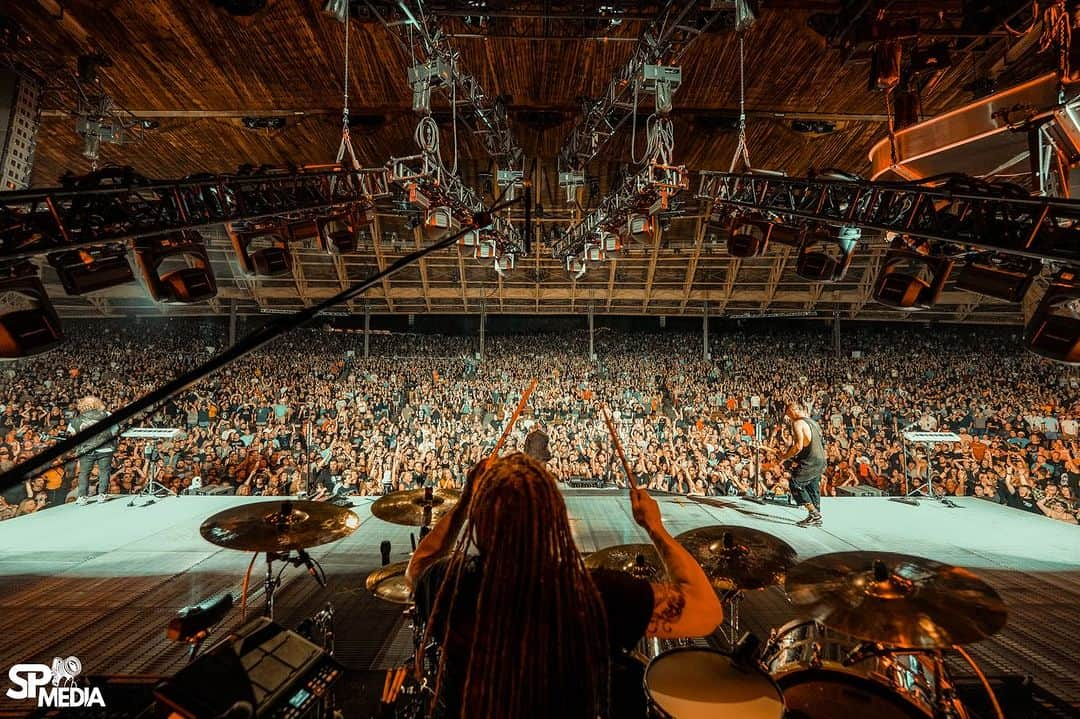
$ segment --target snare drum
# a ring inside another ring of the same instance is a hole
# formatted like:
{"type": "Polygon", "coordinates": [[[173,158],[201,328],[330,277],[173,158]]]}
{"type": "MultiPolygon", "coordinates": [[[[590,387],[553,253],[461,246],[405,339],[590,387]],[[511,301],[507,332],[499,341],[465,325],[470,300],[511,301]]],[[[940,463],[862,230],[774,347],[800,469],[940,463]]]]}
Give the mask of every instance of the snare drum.
{"type": "Polygon", "coordinates": [[[802,719],[827,719],[846,716],[879,719],[924,719],[934,714],[936,674],[932,658],[924,654],[898,652],[887,656],[871,657],[844,667],[844,660],[860,642],[852,637],[833,631],[814,621],[795,620],[785,625],[773,635],[762,651],[762,663],[781,688],[790,715],[802,719]]]}
{"type": "Polygon", "coordinates": [[[740,719],[781,719],[784,713],[784,702],[780,691],[770,677],[756,668],[745,670],[734,666],[729,656],[708,648],[680,647],[669,651],[651,660],[646,668],[644,682],[652,716],[662,719],[720,719],[724,717],[736,717],[740,719]]]}

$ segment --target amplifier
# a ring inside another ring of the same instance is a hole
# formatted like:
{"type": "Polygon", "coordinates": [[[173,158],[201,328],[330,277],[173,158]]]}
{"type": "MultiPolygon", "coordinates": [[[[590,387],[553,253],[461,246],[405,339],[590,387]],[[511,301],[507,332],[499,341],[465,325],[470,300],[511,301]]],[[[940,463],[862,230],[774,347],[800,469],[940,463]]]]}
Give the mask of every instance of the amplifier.
{"type": "Polygon", "coordinates": [[[836,487],[836,492],[837,496],[853,496],[857,497],[870,496],[884,496],[883,492],[875,487],[864,485],[858,485],[854,486],[840,486],[836,487]]]}
{"type": "Polygon", "coordinates": [[[155,696],[164,713],[186,719],[222,716],[241,707],[249,706],[254,710],[249,716],[295,719],[322,715],[323,702],[332,686],[341,676],[342,668],[323,648],[265,618],[260,618],[248,623],[156,688],[155,696]]]}

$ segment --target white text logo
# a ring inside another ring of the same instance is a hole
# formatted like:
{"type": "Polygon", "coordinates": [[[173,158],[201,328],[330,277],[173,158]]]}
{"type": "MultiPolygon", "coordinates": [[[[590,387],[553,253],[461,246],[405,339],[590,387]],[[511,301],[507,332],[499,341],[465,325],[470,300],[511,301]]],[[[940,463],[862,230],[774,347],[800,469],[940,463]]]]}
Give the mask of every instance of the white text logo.
{"type": "Polygon", "coordinates": [[[77,685],[76,680],[82,669],[81,661],[77,657],[71,656],[66,658],[55,657],[51,666],[43,664],[16,664],[9,669],[8,676],[14,687],[6,690],[6,696],[10,699],[35,701],[38,707],[52,707],[61,708],[105,706],[100,687],[84,688],[77,685]]]}

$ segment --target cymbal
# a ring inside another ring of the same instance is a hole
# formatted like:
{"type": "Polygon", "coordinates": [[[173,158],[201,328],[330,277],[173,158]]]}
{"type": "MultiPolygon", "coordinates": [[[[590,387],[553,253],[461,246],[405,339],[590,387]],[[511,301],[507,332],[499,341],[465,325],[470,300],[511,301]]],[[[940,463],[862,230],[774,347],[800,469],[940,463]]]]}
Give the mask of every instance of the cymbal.
{"type": "Polygon", "coordinates": [[[405,561],[386,565],[370,573],[365,582],[365,588],[376,597],[392,603],[403,604],[411,604],[411,587],[405,577],[405,572],[409,562],[405,561]]]}
{"type": "Polygon", "coordinates": [[[781,583],[787,570],[795,564],[796,552],[789,544],[771,534],[747,527],[723,525],[714,525],[691,530],[675,537],[699,563],[715,588],[721,591],[759,589],[781,583]]]}
{"type": "Polygon", "coordinates": [[[651,544],[627,544],[612,546],[598,550],[584,557],[585,566],[590,569],[604,569],[625,572],[639,578],[657,582],[666,580],[666,569],[655,547],[651,544]]]}
{"type": "Polygon", "coordinates": [[[425,509],[430,507],[430,514],[427,518],[427,524],[434,524],[452,509],[460,500],[461,492],[453,489],[429,488],[425,489],[407,490],[384,495],[372,503],[371,508],[372,514],[382,520],[397,524],[411,526],[425,526],[425,509]],[[426,492],[430,492],[430,497],[425,500],[426,492]]]}
{"type": "Polygon", "coordinates": [[[214,514],[202,523],[199,533],[210,543],[227,548],[259,552],[279,552],[312,547],[335,541],[349,535],[360,526],[359,517],[352,511],[329,503],[301,500],[272,500],[239,505],[214,514]]]}
{"type": "Polygon", "coordinates": [[[785,589],[792,603],[826,626],[858,638],[900,648],[935,649],[974,642],[993,635],[1006,625],[1007,608],[995,590],[970,571],[919,557],[885,552],[853,551],[822,555],[800,563],[788,572],[785,589]]]}

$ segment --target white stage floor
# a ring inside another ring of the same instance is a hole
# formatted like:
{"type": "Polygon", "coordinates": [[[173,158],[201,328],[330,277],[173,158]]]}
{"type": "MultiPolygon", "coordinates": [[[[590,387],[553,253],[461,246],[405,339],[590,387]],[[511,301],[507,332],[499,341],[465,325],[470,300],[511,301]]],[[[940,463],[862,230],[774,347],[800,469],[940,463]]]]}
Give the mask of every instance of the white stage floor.
{"type": "MultiPolygon", "coordinates": [[[[143,507],[129,507],[127,498],[83,506],[68,505],[0,523],[0,637],[0,669],[19,662],[50,662],[53,656],[79,655],[86,673],[169,673],[183,664],[184,648],[164,641],[164,625],[177,609],[224,591],[236,592],[251,555],[213,547],[199,536],[200,522],[221,509],[264,498],[216,497],[177,497],[143,507]]],[[[770,532],[790,543],[803,559],[831,551],[878,550],[911,554],[974,569],[999,591],[1010,608],[1009,626],[998,636],[972,647],[987,673],[1031,673],[1039,684],[1080,709],[1080,653],[1074,641],[1080,634],[1080,528],[974,499],[958,499],[958,509],[923,500],[918,508],[880,498],[831,498],[823,501],[824,528],[795,527],[804,510],[725,499],[710,499],[709,506],[686,498],[660,497],[662,516],[672,534],[715,523],[747,526],[770,532]]],[[[328,600],[353,607],[341,620],[356,626],[339,630],[339,647],[365,669],[376,668],[399,624],[400,608],[369,599],[361,587],[364,575],[379,565],[379,542],[391,540],[393,562],[406,558],[414,529],[385,523],[369,514],[370,498],[355,498],[362,526],[350,537],[310,552],[323,563],[332,584],[326,591],[295,570],[279,596],[280,615],[299,617],[328,600]]],[[[624,492],[567,492],[567,502],[580,549],[585,552],[611,545],[648,541],[633,521],[624,492]]],[[[760,634],[794,615],[780,591],[755,592],[744,604],[743,625],[760,634]]],[[[257,612],[262,606],[257,565],[251,600],[257,612]]],[[[16,708],[0,692],[0,711],[16,708]]]]}

